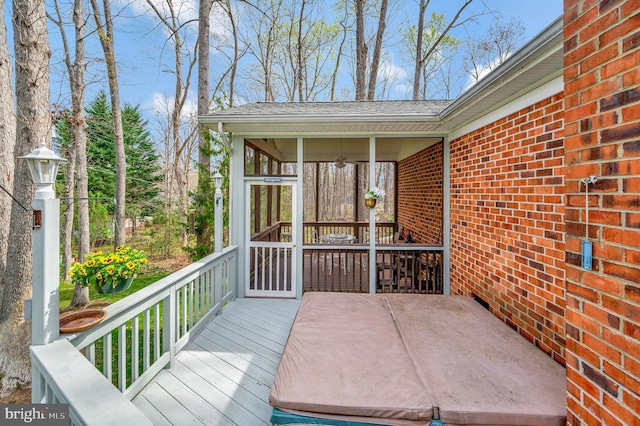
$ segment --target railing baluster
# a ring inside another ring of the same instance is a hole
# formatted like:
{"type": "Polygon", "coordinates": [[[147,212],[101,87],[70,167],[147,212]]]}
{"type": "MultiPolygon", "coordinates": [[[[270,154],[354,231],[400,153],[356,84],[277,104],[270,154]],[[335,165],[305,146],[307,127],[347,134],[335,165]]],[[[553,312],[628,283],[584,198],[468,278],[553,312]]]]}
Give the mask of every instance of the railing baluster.
{"type": "Polygon", "coordinates": [[[180,310],[176,309],[176,313],[179,318],[181,318],[181,327],[176,327],[176,332],[178,337],[180,337],[186,333],[187,321],[187,296],[186,291],[187,293],[186,287],[183,287],[179,292],[181,299],[181,306],[180,310]]]}
{"type": "Polygon", "coordinates": [[[131,350],[132,354],[131,359],[131,382],[133,383],[139,376],[140,344],[139,340],[140,336],[139,329],[139,316],[132,317],[131,340],[131,350]]]}
{"type": "Polygon", "coordinates": [[[146,309],[144,312],[143,327],[143,372],[147,370],[150,366],[150,357],[151,353],[150,338],[150,309],[146,309]]]}
{"type": "MultiPolygon", "coordinates": [[[[154,305],[154,328],[153,332],[154,338],[153,343],[154,353],[154,357],[153,362],[157,361],[160,357],[161,351],[161,346],[160,333],[161,327],[160,304],[158,303],[154,305]]],[[[165,300],[162,301],[163,307],[165,304],[165,300]]],[[[167,325],[171,324],[169,321],[167,325]]]]}
{"type": "Polygon", "coordinates": [[[85,348],[85,356],[94,366],[96,365],[95,350],[95,342],[90,344],[85,348]]]}
{"type": "Polygon", "coordinates": [[[162,328],[163,340],[163,347],[162,352],[169,354],[170,361],[168,366],[172,367],[175,361],[175,351],[177,316],[176,312],[178,311],[176,296],[177,291],[173,291],[163,300],[163,324],[162,328]]]}
{"type": "MultiPolygon", "coordinates": [[[[263,262],[263,269],[268,275],[269,290],[274,290],[274,288],[273,271],[269,267],[267,271],[266,264],[265,266],[266,262],[267,261],[263,262]]],[[[269,247],[265,249],[267,249],[269,254],[268,257],[268,261],[270,265],[273,265],[273,253],[274,249],[271,247],[269,247]]]]}
{"type": "Polygon", "coordinates": [[[111,383],[112,379],[112,336],[110,331],[109,333],[105,334],[103,338],[103,374],[111,383]]]}
{"type": "Polygon", "coordinates": [[[200,276],[194,280],[194,292],[195,290],[194,299],[194,313],[193,322],[190,328],[202,317],[202,309],[203,309],[201,296],[202,284],[202,276],[200,276]]]}
{"type": "Polygon", "coordinates": [[[122,324],[118,329],[118,338],[117,342],[118,352],[118,387],[122,393],[126,389],[127,369],[127,365],[126,361],[127,355],[127,345],[126,328],[126,324],[122,324]]]}

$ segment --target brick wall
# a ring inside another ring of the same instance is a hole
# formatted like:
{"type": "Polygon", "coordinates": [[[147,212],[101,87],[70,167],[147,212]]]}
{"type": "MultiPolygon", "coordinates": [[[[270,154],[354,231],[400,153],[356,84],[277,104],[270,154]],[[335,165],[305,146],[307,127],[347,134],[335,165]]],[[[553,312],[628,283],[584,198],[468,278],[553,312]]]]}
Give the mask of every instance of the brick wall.
{"type": "Polygon", "coordinates": [[[443,144],[440,142],[398,163],[398,223],[412,232],[412,238],[421,243],[428,244],[442,244],[443,206],[443,144]]]}
{"type": "Polygon", "coordinates": [[[567,332],[568,424],[640,425],[640,398],[640,65],[640,3],[636,0],[565,0],[565,131],[567,216],[567,332]],[[589,233],[593,246],[593,271],[581,268],[581,241],[586,233],[585,189],[579,180],[592,175],[598,176],[598,182],[589,188],[589,233]]]}
{"type": "Polygon", "coordinates": [[[558,94],[466,135],[451,142],[451,294],[476,295],[487,303],[494,314],[559,362],[564,364],[565,328],[564,218],[565,214],[564,185],[563,123],[563,96],[558,94]]]}

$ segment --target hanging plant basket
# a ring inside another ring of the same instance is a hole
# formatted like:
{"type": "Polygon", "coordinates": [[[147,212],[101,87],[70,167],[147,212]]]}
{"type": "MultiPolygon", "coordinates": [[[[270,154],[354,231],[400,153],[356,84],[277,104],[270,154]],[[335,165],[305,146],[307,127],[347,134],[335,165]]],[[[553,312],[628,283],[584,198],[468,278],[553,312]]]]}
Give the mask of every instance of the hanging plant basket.
{"type": "Polygon", "coordinates": [[[375,198],[365,198],[365,205],[369,208],[374,208],[376,205],[377,199],[375,198]]]}
{"type": "Polygon", "coordinates": [[[96,280],[96,285],[99,293],[103,294],[107,294],[116,293],[129,289],[134,278],[132,274],[129,278],[124,278],[120,277],[114,278],[110,277],[106,279],[100,280],[96,280]]]}

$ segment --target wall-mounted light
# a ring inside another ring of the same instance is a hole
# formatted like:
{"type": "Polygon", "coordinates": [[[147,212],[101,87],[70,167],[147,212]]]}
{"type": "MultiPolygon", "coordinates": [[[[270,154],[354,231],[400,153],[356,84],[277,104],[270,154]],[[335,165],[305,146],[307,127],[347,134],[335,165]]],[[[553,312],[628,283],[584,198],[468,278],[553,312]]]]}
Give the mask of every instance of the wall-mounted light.
{"type": "Polygon", "coordinates": [[[55,199],[55,193],[53,186],[55,182],[58,169],[60,163],[66,162],[66,160],[56,155],[53,151],[46,147],[46,140],[43,138],[41,147],[37,148],[25,156],[18,157],[26,160],[33,180],[37,187],[34,197],[36,199],[55,199]]]}

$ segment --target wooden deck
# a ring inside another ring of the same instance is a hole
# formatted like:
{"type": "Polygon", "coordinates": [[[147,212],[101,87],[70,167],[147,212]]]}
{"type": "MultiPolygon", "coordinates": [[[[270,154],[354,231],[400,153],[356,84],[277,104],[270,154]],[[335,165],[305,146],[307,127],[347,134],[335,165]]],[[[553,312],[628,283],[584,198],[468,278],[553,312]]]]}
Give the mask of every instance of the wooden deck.
{"type": "Polygon", "coordinates": [[[299,300],[263,299],[237,299],[231,303],[192,340],[177,356],[173,367],[163,371],[132,401],[155,425],[253,425],[270,424],[271,408],[268,401],[268,396],[288,334],[299,305],[299,300]]]}

